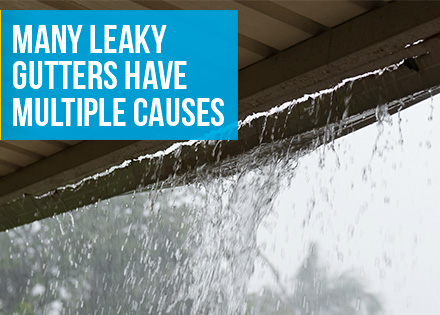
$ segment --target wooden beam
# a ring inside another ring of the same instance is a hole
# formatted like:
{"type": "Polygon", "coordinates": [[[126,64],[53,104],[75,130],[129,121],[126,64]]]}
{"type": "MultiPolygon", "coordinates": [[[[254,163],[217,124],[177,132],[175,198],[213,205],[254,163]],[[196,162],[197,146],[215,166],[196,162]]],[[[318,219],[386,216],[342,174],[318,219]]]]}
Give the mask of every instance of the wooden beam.
{"type": "MultiPolygon", "coordinates": [[[[396,63],[405,58],[421,56],[414,61],[419,69],[419,73],[403,65],[398,70],[383,74],[379,79],[372,76],[355,83],[352,88],[352,101],[346,105],[344,101],[347,91],[340,90],[330,97],[323,97],[317,108],[317,102],[306,101],[274,117],[256,119],[249,125],[240,129],[238,141],[223,142],[195,147],[183,147],[179,164],[172,155],[159,160],[133,161],[129,167],[119,169],[96,180],[89,180],[74,189],[55,189],[57,187],[76,182],[87,176],[143,154],[156,152],[169,146],[172,142],[162,141],[86,141],[0,179],[0,231],[66,211],[148,185],[175,175],[187,174],[188,178],[194,169],[205,164],[216,165],[219,160],[230,159],[265,142],[286,139],[296,149],[306,146],[321,135],[312,131],[324,127],[329,122],[337,124],[345,117],[346,126],[340,125],[340,135],[374,121],[374,110],[377,104],[394,101],[414,93],[440,84],[440,50],[439,38],[434,35],[440,32],[440,2],[395,2],[366,14],[245,69],[239,72],[239,117],[244,118],[248,114],[268,109],[285,101],[337,84],[340,80],[396,63]],[[426,39],[420,44],[406,48],[404,47],[420,39],[426,39]],[[213,153],[220,145],[222,149],[220,155],[213,153]],[[43,197],[37,196],[49,191],[54,192],[43,197]],[[261,134],[264,124],[266,132],[261,134]]],[[[397,103],[390,108],[397,111],[397,103]]],[[[406,102],[404,106],[408,106],[413,102],[406,102]]]]}
{"type": "Polygon", "coordinates": [[[278,5],[272,2],[268,1],[254,1],[256,0],[248,1],[238,0],[237,2],[243,5],[253,9],[262,13],[285,23],[301,30],[311,35],[316,35],[325,31],[329,29],[329,28],[323,25],[300,14],[278,5]]]}

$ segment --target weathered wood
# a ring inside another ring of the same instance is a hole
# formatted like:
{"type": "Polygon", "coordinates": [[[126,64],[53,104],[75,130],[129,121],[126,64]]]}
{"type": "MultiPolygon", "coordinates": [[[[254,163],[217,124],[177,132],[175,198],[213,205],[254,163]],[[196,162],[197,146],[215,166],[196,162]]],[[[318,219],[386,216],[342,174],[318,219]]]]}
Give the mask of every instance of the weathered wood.
{"type": "MultiPolygon", "coordinates": [[[[434,35],[440,32],[440,2],[397,2],[385,6],[335,28],[239,72],[239,115],[241,119],[248,114],[265,110],[290,99],[334,85],[342,79],[376,69],[415,56],[421,56],[415,61],[420,71],[415,71],[403,65],[396,71],[385,73],[378,78],[371,76],[355,82],[350,91],[352,98],[350,102],[345,102],[348,91],[344,88],[313,103],[309,100],[296,105],[291,111],[280,112],[277,116],[256,119],[239,130],[239,140],[183,147],[178,160],[173,154],[159,159],[133,161],[128,167],[115,170],[109,175],[87,181],[74,189],[55,189],[101,171],[128,159],[167,148],[172,143],[165,141],[86,141],[0,179],[0,230],[11,228],[104,199],[164,180],[171,176],[187,174],[189,179],[196,168],[205,165],[219,165],[220,161],[229,160],[264,143],[284,139],[293,147],[297,149],[308,146],[313,139],[319,139],[327,123],[339,124],[339,136],[375,121],[374,110],[377,105],[397,100],[422,90],[440,85],[440,58],[439,39],[434,35]],[[419,39],[426,39],[422,44],[403,48],[419,39]],[[54,192],[41,198],[35,197],[49,191],[54,192]],[[221,154],[212,153],[220,147],[221,154]]],[[[396,111],[399,105],[393,104],[390,111],[396,111]]],[[[404,106],[408,106],[415,101],[407,101],[404,106]]],[[[427,96],[422,94],[419,99],[427,96]]]]}
{"type": "MultiPolygon", "coordinates": [[[[386,71],[381,75],[371,75],[346,85],[316,99],[309,98],[274,115],[258,117],[239,129],[239,141],[203,142],[190,146],[182,146],[179,155],[172,153],[161,157],[147,158],[140,161],[133,160],[129,166],[120,168],[104,176],[87,180],[77,187],[58,189],[41,197],[27,195],[0,207],[3,219],[0,224],[0,231],[69,210],[120,194],[147,187],[175,176],[184,176],[188,182],[198,167],[208,166],[212,167],[219,166],[226,161],[232,161],[237,156],[262,144],[285,139],[283,146],[290,146],[291,151],[305,148],[318,139],[323,140],[327,126],[331,126],[334,132],[331,137],[338,137],[371,123],[376,120],[375,112],[377,104],[388,103],[390,113],[403,109],[429,96],[428,92],[420,93],[403,101],[401,99],[418,92],[440,85],[440,39],[435,37],[422,44],[431,52],[414,60],[419,69],[418,73],[402,63],[397,70],[386,71]]],[[[226,169],[230,172],[232,163],[226,169]]],[[[277,151],[281,146],[273,146],[277,151]]]]}

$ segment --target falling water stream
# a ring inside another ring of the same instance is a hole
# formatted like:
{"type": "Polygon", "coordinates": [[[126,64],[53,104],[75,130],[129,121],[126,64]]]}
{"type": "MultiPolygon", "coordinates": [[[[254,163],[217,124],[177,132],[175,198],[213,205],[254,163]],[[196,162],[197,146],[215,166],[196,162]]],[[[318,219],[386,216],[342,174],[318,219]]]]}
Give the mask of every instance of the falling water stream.
{"type": "Polygon", "coordinates": [[[434,97],[391,117],[382,107],[378,113],[379,122],[337,140],[333,137],[308,151],[272,150],[276,142],[262,145],[234,159],[236,173],[225,176],[204,168],[197,170],[193,181],[183,186],[159,182],[148,189],[98,202],[71,212],[13,229],[0,235],[0,314],[292,314],[297,315],[400,314],[432,314],[440,305],[433,292],[440,292],[439,275],[440,256],[434,248],[438,236],[439,206],[435,199],[440,187],[440,149],[438,109],[439,97],[434,97]]]}

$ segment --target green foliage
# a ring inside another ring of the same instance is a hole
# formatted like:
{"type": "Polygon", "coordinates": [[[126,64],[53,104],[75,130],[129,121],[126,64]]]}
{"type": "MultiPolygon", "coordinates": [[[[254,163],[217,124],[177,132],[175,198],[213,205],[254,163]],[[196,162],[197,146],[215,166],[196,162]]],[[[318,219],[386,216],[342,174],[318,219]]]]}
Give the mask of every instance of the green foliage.
{"type": "MultiPolygon", "coordinates": [[[[190,314],[192,302],[187,296],[193,277],[192,266],[195,248],[201,242],[190,238],[197,236],[197,230],[204,221],[195,219],[203,195],[190,187],[186,187],[132,195],[120,196],[74,212],[28,225],[0,234],[0,314],[190,314]]],[[[382,309],[376,296],[367,292],[359,281],[348,275],[331,278],[319,267],[317,255],[313,250],[293,280],[297,288],[293,295],[267,288],[262,295],[250,295],[248,299],[248,314],[303,315],[307,314],[340,315],[366,314],[375,315],[382,309]]],[[[208,278],[206,288],[217,288],[208,278]]]]}
{"type": "Polygon", "coordinates": [[[254,294],[249,296],[248,309],[248,314],[305,315],[313,314],[332,315],[356,315],[354,314],[377,315],[382,311],[382,306],[378,298],[373,294],[368,292],[362,282],[347,273],[334,278],[328,276],[327,271],[323,268],[319,266],[316,244],[312,244],[310,248],[309,254],[297,272],[296,276],[291,281],[296,289],[293,293],[286,292],[282,284],[280,284],[280,290],[274,290],[270,288],[266,288],[261,296],[254,294]]]}
{"type": "MultiPolygon", "coordinates": [[[[187,204],[179,201],[179,191],[168,190],[155,194],[139,193],[134,197],[130,195],[122,196],[98,203],[90,207],[21,227],[0,235],[0,246],[4,249],[0,253],[0,310],[8,314],[45,314],[61,306],[64,314],[92,314],[98,310],[103,314],[138,314],[140,309],[150,309],[154,315],[162,305],[171,304],[173,298],[170,294],[181,279],[175,273],[177,263],[186,259],[187,253],[182,248],[187,230],[184,218],[189,210],[187,204]],[[169,194],[175,194],[174,198],[170,198],[169,194]]],[[[188,188],[185,193],[190,196],[193,192],[188,188]]]]}

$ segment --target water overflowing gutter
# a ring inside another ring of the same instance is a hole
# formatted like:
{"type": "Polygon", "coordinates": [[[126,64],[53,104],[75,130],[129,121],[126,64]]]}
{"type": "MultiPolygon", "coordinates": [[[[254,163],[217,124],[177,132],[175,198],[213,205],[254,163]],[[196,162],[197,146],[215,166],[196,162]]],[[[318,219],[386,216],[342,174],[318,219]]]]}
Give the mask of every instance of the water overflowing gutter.
{"type": "MultiPolygon", "coordinates": [[[[243,122],[239,132],[239,140],[227,142],[201,142],[176,145],[166,151],[171,142],[158,145],[155,153],[123,162],[100,173],[86,177],[45,193],[37,193],[39,189],[23,189],[24,195],[20,196],[13,192],[0,197],[1,230],[24,224],[120,194],[147,187],[178,175],[183,181],[191,179],[191,174],[199,167],[218,165],[265,143],[285,140],[280,144],[295,150],[307,147],[314,142],[324,142],[329,140],[327,136],[338,137],[375,121],[377,105],[387,104],[389,112],[393,113],[429,96],[429,89],[433,93],[437,92],[436,86],[440,85],[440,39],[436,33],[440,32],[440,5],[435,3],[409,8],[412,4],[402,3],[385,7],[361,17],[295,47],[239,72],[240,88],[240,116],[243,122]],[[388,25],[391,29],[384,28],[370,29],[372,39],[365,38],[365,43],[354,43],[358,50],[345,52],[346,56],[342,56],[342,51],[337,49],[338,39],[344,36],[349,40],[349,30],[365,27],[368,18],[375,22],[384,21],[385,13],[392,19],[397,19],[396,15],[406,16],[413,13],[414,19],[396,26],[388,25]],[[300,53],[317,47],[318,42],[329,50],[319,60],[310,55],[309,64],[304,65],[297,60],[300,53]],[[284,104],[274,110],[273,104],[284,104]],[[257,111],[262,113],[252,116],[247,115],[257,111]]],[[[226,172],[231,168],[222,168],[226,172]]],[[[6,187],[8,182],[0,184],[6,187]]]]}

